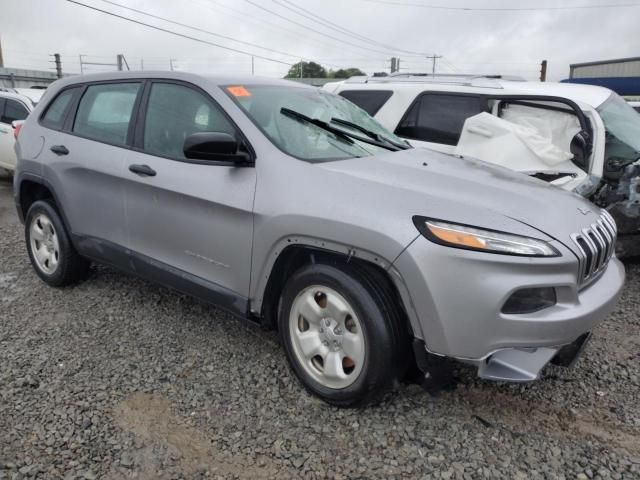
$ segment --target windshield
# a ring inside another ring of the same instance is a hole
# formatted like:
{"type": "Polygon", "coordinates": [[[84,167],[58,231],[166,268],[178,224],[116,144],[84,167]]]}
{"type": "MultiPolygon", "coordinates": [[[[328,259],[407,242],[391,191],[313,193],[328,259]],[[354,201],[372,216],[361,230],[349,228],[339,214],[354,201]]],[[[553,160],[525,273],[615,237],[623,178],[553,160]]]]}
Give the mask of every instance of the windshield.
{"type": "Polygon", "coordinates": [[[306,161],[315,162],[329,161],[368,156],[399,149],[392,146],[398,144],[408,147],[404,141],[387,130],[364,111],[346,99],[315,88],[291,86],[228,86],[225,90],[274,144],[285,153],[306,161]],[[362,131],[367,131],[371,137],[365,135],[362,131]],[[362,141],[372,139],[376,137],[377,141],[362,141]],[[347,123],[355,124],[350,127],[347,123]]]}
{"type": "Polygon", "coordinates": [[[614,162],[616,167],[623,167],[635,161],[640,158],[640,114],[633,109],[625,100],[615,93],[612,93],[610,97],[597,109],[604,123],[606,132],[605,157],[605,162],[614,162]]]}

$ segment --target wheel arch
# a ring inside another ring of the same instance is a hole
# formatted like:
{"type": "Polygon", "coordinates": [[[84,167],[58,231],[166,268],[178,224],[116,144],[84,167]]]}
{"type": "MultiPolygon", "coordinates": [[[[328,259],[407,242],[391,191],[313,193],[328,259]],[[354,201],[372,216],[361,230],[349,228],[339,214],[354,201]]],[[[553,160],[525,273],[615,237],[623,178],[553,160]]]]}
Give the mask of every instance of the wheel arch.
{"type": "Polygon", "coordinates": [[[24,223],[28,210],[35,201],[42,200],[49,200],[53,202],[61,218],[65,228],[72,238],[70,226],[54,188],[47,180],[39,176],[25,173],[16,178],[14,183],[15,201],[21,222],[24,223]]]}
{"type": "Polygon", "coordinates": [[[403,279],[399,272],[394,268],[391,261],[364,249],[323,240],[297,236],[284,239],[273,249],[260,275],[256,280],[256,286],[252,296],[250,310],[252,315],[259,318],[265,328],[277,328],[277,311],[282,290],[287,280],[293,272],[305,265],[315,263],[336,263],[346,264],[353,263],[366,270],[380,282],[386,282],[408,322],[407,326],[414,337],[423,339],[422,330],[414,307],[403,279]]]}

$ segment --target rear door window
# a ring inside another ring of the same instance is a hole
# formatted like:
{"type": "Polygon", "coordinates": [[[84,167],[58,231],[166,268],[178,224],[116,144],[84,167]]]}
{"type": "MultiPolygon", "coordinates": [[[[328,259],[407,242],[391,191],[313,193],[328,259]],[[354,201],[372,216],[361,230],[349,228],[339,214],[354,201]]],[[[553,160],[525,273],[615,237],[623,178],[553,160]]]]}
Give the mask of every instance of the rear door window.
{"type": "Polygon", "coordinates": [[[377,90],[346,90],[339,93],[339,95],[347,99],[359,107],[366,111],[369,115],[374,116],[380,110],[393,94],[393,91],[377,90]]]}
{"type": "Polygon", "coordinates": [[[488,100],[479,96],[469,95],[423,94],[413,103],[396,129],[395,133],[402,137],[428,142],[450,145],[456,145],[460,137],[465,120],[470,117],[480,113],[489,111],[488,100]]]}
{"type": "Polygon", "coordinates": [[[71,104],[71,101],[75,93],[79,91],[81,87],[77,87],[73,88],[67,89],[58,94],[56,98],[50,103],[41,120],[42,125],[49,128],[58,129],[62,129],[68,109],[71,104]]]}
{"type": "Polygon", "coordinates": [[[13,99],[6,98],[4,108],[0,121],[2,123],[11,124],[11,122],[18,120],[22,120],[26,119],[29,113],[28,109],[24,105],[18,101],[13,99]]]}
{"type": "Polygon", "coordinates": [[[135,103],[141,84],[137,83],[112,83],[88,86],[79,104],[73,128],[73,132],[88,138],[116,145],[126,145],[129,126],[135,103]]]}
{"type": "Polygon", "coordinates": [[[144,123],[144,131],[143,148],[147,153],[177,159],[186,159],[183,152],[184,142],[188,136],[197,132],[221,132],[235,135],[235,128],[220,108],[210,99],[202,93],[190,87],[178,84],[153,82],[149,96],[144,123]]]}

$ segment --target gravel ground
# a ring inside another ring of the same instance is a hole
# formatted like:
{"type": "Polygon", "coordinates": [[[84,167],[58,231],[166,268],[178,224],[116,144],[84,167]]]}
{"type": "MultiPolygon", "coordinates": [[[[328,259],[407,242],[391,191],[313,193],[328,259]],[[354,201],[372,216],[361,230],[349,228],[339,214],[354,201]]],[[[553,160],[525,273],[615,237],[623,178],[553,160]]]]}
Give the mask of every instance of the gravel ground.
{"type": "Polygon", "coordinates": [[[640,478],[640,343],[638,332],[640,265],[628,264],[628,284],[618,308],[597,331],[585,355],[573,371],[550,367],[543,380],[531,385],[504,385],[477,381],[470,369],[460,368],[457,389],[432,397],[415,385],[403,385],[380,404],[363,410],[339,410],[326,405],[306,393],[289,371],[275,335],[247,325],[208,305],[103,267],[95,269],[88,280],[78,286],[59,290],[46,287],[34,274],[28,262],[20,226],[13,208],[10,182],[0,179],[0,479],[86,479],[311,478],[581,478],[640,478]]]}

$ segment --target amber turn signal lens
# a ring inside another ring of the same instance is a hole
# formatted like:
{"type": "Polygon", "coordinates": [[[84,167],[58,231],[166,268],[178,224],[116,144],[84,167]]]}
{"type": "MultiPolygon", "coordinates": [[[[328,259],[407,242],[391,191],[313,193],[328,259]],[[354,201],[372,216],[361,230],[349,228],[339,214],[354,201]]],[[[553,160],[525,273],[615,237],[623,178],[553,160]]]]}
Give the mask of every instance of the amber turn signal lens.
{"type": "Polygon", "coordinates": [[[427,226],[433,235],[442,241],[451,244],[473,248],[482,249],[486,247],[486,243],[481,239],[471,234],[464,232],[441,227],[428,223],[427,226]]]}

